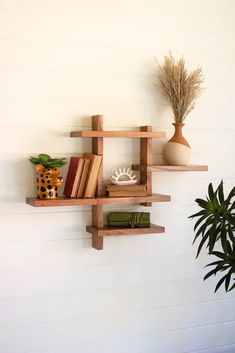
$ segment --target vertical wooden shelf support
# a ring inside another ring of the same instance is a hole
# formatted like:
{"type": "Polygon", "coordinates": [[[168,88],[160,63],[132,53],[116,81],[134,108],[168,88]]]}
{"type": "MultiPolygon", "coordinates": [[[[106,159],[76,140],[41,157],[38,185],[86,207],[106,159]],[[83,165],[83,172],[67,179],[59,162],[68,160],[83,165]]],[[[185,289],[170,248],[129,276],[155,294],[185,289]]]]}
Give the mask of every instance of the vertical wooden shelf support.
{"type": "MultiPolygon", "coordinates": [[[[92,226],[95,227],[103,227],[103,206],[101,205],[93,205],[92,208],[92,226]]],[[[92,137],[92,153],[95,154],[102,155],[103,157],[103,137],[92,137]]],[[[102,131],[103,129],[103,116],[101,115],[94,115],[96,116],[92,116],[92,130],[95,131],[102,131]]],[[[99,197],[103,196],[103,160],[102,163],[100,167],[98,178],[98,182],[95,196],[99,197]]],[[[98,250],[103,250],[103,237],[98,237],[97,233],[93,233],[92,236],[92,247],[98,250]]]]}
{"type": "MultiPolygon", "coordinates": [[[[152,165],[152,138],[141,138],[140,141],[140,164],[147,165],[152,165]]],[[[147,171],[140,171],[140,183],[142,184],[146,184],[147,186],[147,195],[152,195],[152,173],[146,170],[147,171]]],[[[141,126],[140,129],[142,131],[152,132],[152,126],[141,126]]],[[[149,207],[153,205],[150,201],[146,203],[141,203],[141,205],[149,207]]]]}

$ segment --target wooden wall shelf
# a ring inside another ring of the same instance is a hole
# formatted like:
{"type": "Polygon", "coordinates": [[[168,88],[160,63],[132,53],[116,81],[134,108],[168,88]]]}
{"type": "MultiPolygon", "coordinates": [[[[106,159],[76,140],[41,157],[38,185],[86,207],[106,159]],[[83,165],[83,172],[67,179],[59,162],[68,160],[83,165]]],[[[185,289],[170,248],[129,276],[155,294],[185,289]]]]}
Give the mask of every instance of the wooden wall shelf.
{"type": "Polygon", "coordinates": [[[188,171],[208,171],[208,166],[204,165],[190,165],[182,166],[162,165],[132,165],[133,170],[136,170],[150,172],[174,172],[179,171],[177,172],[188,171]]]}
{"type": "Polygon", "coordinates": [[[111,236],[124,236],[129,235],[146,234],[163,233],[165,232],[165,228],[161,226],[153,224],[151,224],[150,227],[144,228],[125,228],[107,227],[109,226],[104,227],[96,228],[98,227],[88,226],[86,228],[87,232],[97,235],[98,237],[111,236]]]}
{"type": "Polygon", "coordinates": [[[154,194],[147,196],[125,197],[109,197],[83,198],[61,198],[49,200],[50,199],[44,199],[46,200],[30,197],[26,198],[26,203],[32,206],[37,207],[47,207],[68,206],[101,205],[124,204],[135,204],[153,202],[166,202],[171,200],[170,195],[158,194],[154,194]]]}
{"type": "Polygon", "coordinates": [[[76,131],[70,133],[71,137],[92,138],[92,154],[103,155],[103,138],[140,138],[140,165],[133,165],[133,169],[140,171],[140,183],[146,185],[148,196],[138,197],[105,197],[103,194],[103,162],[99,171],[98,180],[95,198],[78,199],[74,198],[60,198],[53,200],[44,200],[31,197],[26,198],[26,203],[34,207],[80,206],[88,205],[92,207],[92,224],[86,227],[87,232],[92,233],[92,247],[98,250],[103,250],[103,236],[120,236],[140,234],[165,233],[165,228],[161,226],[152,224],[147,228],[116,228],[104,226],[103,205],[128,204],[140,204],[144,206],[151,206],[153,202],[166,202],[171,200],[170,195],[152,194],[152,172],[175,171],[208,171],[207,166],[178,166],[152,165],[152,138],[166,138],[165,132],[152,132],[152,126],[142,126],[139,131],[103,131],[103,115],[92,116],[92,130],[76,131]]]}
{"type": "Polygon", "coordinates": [[[71,138],[72,137],[89,138],[100,138],[98,137],[105,138],[165,138],[167,133],[163,132],[151,132],[145,131],[147,132],[139,131],[92,131],[84,130],[82,131],[75,131],[70,133],[71,138]]]}

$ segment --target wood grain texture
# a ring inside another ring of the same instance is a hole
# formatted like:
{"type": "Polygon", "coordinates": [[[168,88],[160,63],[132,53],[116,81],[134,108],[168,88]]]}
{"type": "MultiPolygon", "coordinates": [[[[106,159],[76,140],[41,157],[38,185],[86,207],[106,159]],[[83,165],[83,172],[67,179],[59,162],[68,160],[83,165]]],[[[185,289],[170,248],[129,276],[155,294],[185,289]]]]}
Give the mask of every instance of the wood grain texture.
{"type": "Polygon", "coordinates": [[[105,205],[114,204],[131,204],[131,203],[135,204],[149,202],[166,202],[171,200],[171,199],[170,195],[158,194],[151,194],[153,195],[141,196],[121,197],[107,197],[97,198],[98,205],[99,204],[105,205]]]}
{"type": "Polygon", "coordinates": [[[34,207],[45,207],[68,206],[83,206],[88,205],[97,206],[117,204],[134,204],[150,202],[167,202],[171,200],[170,195],[160,194],[151,194],[153,195],[141,196],[117,197],[103,197],[105,196],[100,197],[83,199],[84,198],[59,198],[55,200],[46,200],[40,199],[33,197],[26,197],[26,203],[34,207]]]}
{"type": "Polygon", "coordinates": [[[169,171],[167,172],[182,171],[208,171],[208,166],[204,165],[191,165],[181,166],[161,165],[147,165],[141,164],[139,165],[135,164],[131,166],[133,170],[137,170],[145,172],[162,172],[169,171]]]}
{"type": "MultiPolygon", "coordinates": [[[[92,226],[97,227],[102,227],[103,225],[103,206],[98,204],[92,206],[92,226]]],[[[103,138],[101,137],[96,137],[98,136],[92,138],[92,152],[93,154],[97,154],[103,156],[103,138]]],[[[95,196],[98,197],[103,195],[103,162],[102,160],[98,175],[98,179],[96,191],[95,196]]],[[[98,131],[102,132],[103,128],[103,116],[101,115],[94,115],[96,116],[92,116],[92,130],[96,132],[98,131]]],[[[103,250],[103,239],[97,236],[97,234],[92,234],[92,247],[97,250],[103,250]]]]}
{"type": "MultiPolygon", "coordinates": [[[[152,139],[150,138],[144,138],[146,139],[141,139],[140,144],[140,163],[146,165],[151,165],[152,163],[152,139]]],[[[147,171],[140,171],[140,183],[142,184],[146,184],[147,190],[147,195],[151,195],[152,193],[152,176],[151,172],[147,171]]],[[[141,132],[146,132],[150,134],[151,134],[152,130],[152,126],[143,126],[140,128],[141,132]]],[[[144,206],[150,207],[152,205],[149,201],[148,203],[140,203],[144,206]]]]}
{"type": "MultiPolygon", "coordinates": [[[[103,138],[101,137],[96,137],[92,138],[92,153],[103,156],[103,138]]],[[[99,169],[98,178],[97,187],[95,196],[102,196],[103,190],[103,159],[102,161],[99,169]]],[[[96,130],[99,131],[103,130],[103,116],[101,115],[94,115],[96,116],[92,116],[92,130],[96,130]]]]}
{"type": "Polygon", "coordinates": [[[95,234],[99,237],[108,236],[124,236],[129,235],[146,234],[159,233],[163,233],[165,232],[165,228],[157,225],[151,224],[150,227],[142,228],[124,228],[108,227],[108,226],[100,228],[101,227],[95,228],[97,227],[87,226],[86,228],[87,232],[92,233],[90,234],[95,234]]]}
{"type": "Polygon", "coordinates": [[[84,198],[65,198],[61,197],[57,199],[53,200],[49,200],[39,199],[35,197],[27,197],[26,199],[26,203],[34,207],[49,207],[68,206],[80,206],[91,205],[95,205],[97,204],[97,200],[92,198],[82,199],[84,198]],[[55,201],[53,202],[50,201],[55,201]]]}
{"type": "Polygon", "coordinates": [[[72,137],[76,137],[91,138],[95,137],[124,138],[165,138],[167,133],[163,132],[152,132],[151,130],[131,131],[88,131],[84,130],[82,131],[74,131],[70,133],[71,138],[72,137]]]}

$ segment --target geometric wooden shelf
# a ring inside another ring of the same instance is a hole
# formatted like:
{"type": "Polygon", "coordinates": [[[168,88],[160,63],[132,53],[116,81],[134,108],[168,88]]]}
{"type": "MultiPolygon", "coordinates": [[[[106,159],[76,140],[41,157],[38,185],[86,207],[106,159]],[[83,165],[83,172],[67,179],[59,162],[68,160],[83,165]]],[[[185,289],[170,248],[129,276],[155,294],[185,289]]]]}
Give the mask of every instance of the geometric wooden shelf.
{"type": "Polygon", "coordinates": [[[108,226],[97,228],[98,227],[88,226],[86,228],[87,232],[94,234],[99,237],[110,236],[122,236],[131,235],[144,234],[163,233],[165,232],[165,228],[161,226],[153,224],[151,224],[150,227],[144,228],[124,228],[108,227],[108,226]]]}
{"type": "Polygon", "coordinates": [[[134,164],[136,165],[132,165],[133,170],[145,171],[148,172],[166,172],[164,171],[170,172],[193,171],[208,171],[208,166],[204,165],[188,165],[184,166],[162,165],[138,165],[134,164]]]}
{"type": "Polygon", "coordinates": [[[113,138],[162,138],[166,137],[166,133],[164,132],[134,131],[88,131],[84,130],[82,131],[75,131],[70,133],[71,138],[72,137],[91,138],[99,138],[97,137],[106,138],[108,137],[113,138]]]}
{"type": "Polygon", "coordinates": [[[70,133],[70,137],[91,138],[91,150],[93,154],[103,156],[103,138],[140,138],[140,164],[133,165],[132,168],[140,171],[140,184],[146,185],[147,196],[123,197],[107,197],[103,196],[103,161],[101,164],[97,179],[97,186],[94,198],[60,198],[52,200],[48,199],[44,200],[33,197],[26,198],[26,203],[34,207],[80,206],[89,205],[92,207],[92,225],[86,226],[87,232],[92,233],[92,247],[98,250],[103,250],[103,236],[119,236],[139,234],[164,233],[166,229],[161,226],[152,224],[147,228],[120,228],[104,226],[103,205],[128,204],[140,204],[144,206],[151,206],[153,202],[166,202],[171,200],[170,195],[152,194],[152,172],[177,171],[207,171],[209,167],[202,165],[172,166],[166,165],[152,165],[152,138],[166,138],[166,132],[152,132],[152,126],[141,126],[139,131],[103,131],[103,116],[97,115],[92,116],[92,130],[74,131],[70,133]]]}
{"type": "Polygon", "coordinates": [[[76,206],[95,205],[99,206],[100,205],[123,204],[135,204],[153,202],[167,202],[171,199],[169,195],[157,194],[153,194],[148,196],[116,197],[106,197],[84,198],[68,198],[48,199],[39,199],[34,197],[30,197],[26,198],[26,203],[34,207],[47,207],[68,206],[76,206]]]}

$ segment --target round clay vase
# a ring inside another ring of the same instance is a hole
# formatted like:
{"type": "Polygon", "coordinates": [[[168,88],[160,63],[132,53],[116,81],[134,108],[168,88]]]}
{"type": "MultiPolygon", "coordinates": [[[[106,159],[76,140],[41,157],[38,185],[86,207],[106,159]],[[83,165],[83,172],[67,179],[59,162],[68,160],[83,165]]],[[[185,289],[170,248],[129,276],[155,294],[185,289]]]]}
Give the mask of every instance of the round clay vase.
{"type": "Polygon", "coordinates": [[[56,168],[45,168],[43,165],[40,164],[36,165],[37,181],[37,198],[42,199],[57,199],[58,197],[58,187],[62,184],[63,180],[63,179],[60,175],[60,170],[56,168]]]}
{"type": "Polygon", "coordinates": [[[189,161],[191,153],[191,149],[190,146],[184,137],[182,133],[182,131],[184,124],[182,123],[173,123],[175,130],[173,137],[167,142],[163,151],[163,157],[167,164],[172,165],[187,165],[189,161]]]}

